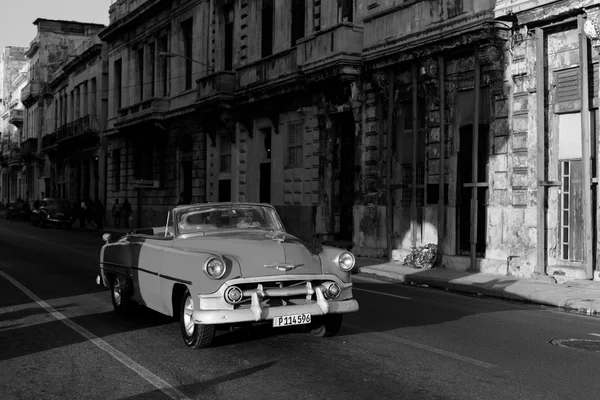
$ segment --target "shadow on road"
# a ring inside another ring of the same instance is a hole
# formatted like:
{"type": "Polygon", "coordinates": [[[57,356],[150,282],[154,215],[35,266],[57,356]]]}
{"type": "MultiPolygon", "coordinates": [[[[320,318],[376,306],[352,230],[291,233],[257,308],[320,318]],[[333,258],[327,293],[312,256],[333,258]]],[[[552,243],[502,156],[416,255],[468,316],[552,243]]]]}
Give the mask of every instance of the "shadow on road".
{"type": "MultiPolygon", "coordinates": [[[[221,376],[217,376],[211,379],[189,385],[183,386],[176,388],[181,392],[193,394],[192,398],[206,398],[206,396],[217,396],[216,386],[232,381],[245,378],[269,369],[278,363],[274,361],[271,361],[237,371],[225,374],[221,376]]],[[[156,398],[164,398],[165,394],[159,390],[158,390],[124,398],[121,400],[144,400],[156,398]]],[[[245,395],[249,395],[253,392],[250,387],[245,395]]]]}
{"type": "MultiPolygon", "coordinates": [[[[0,331],[0,361],[21,357],[80,343],[87,342],[87,338],[67,326],[61,321],[55,319],[48,322],[29,324],[25,323],[18,327],[12,326],[0,331]]],[[[100,338],[166,325],[173,322],[172,318],[164,316],[144,307],[140,307],[136,311],[126,318],[122,318],[116,315],[112,311],[98,314],[92,314],[70,318],[71,321],[84,328],[100,338]]],[[[46,312],[41,307],[39,312],[46,312]]]]}

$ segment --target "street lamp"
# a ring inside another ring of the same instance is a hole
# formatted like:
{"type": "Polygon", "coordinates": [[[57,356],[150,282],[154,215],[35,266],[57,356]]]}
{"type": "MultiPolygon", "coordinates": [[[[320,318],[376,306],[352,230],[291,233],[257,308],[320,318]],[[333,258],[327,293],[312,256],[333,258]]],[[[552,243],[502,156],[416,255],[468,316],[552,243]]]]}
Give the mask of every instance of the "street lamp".
{"type": "Polygon", "coordinates": [[[169,52],[159,52],[158,55],[160,57],[169,58],[176,57],[180,57],[190,61],[193,62],[197,63],[206,67],[210,68],[210,66],[209,65],[196,60],[190,57],[185,56],[180,54],[169,52]]]}

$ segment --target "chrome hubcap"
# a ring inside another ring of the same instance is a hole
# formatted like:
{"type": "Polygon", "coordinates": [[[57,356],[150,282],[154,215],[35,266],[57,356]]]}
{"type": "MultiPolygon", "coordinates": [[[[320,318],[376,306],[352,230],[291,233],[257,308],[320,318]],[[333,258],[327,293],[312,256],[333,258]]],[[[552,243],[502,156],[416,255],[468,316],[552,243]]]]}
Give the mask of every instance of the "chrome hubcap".
{"type": "Polygon", "coordinates": [[[190,336],[193,334],[195,325],[192,316],[194,309],[194,305],[192,297],[188,296],[185,301],[184,310],[183,320],[185,329],[188,336],[190,336]]]}
{"type": "Polygon", "coordinates": [[[121,305],[122,293],[121,286],[119,278],[115,278],[113,290],[113,296],[115,303],[117,307],[121,305]]]}

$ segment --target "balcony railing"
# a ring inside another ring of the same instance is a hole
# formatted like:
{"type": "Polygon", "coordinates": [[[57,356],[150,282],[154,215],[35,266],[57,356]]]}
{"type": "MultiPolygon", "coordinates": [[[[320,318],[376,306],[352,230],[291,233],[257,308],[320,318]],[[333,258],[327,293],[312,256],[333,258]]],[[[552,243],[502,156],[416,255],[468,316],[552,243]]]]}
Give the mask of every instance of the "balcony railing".
{"type": "Polygon", "coordinates": [[[9,154],[7,158],[7,161],[8,165],[13,166],[20,165],[22,162],[22,158],[21,153],[19,149],[13,149],[9,154]]]}
{"type": "Polygon", "coordinates": [[[39,96],[43,94],[44,90],[44,86],[45,86],[43,82],[39,80],[30,80],[27,84],[21,91],[21,102],[26,106],[30,104],[38,98],[39,96]]]}
{"type": "Polygon", "coordinates": [[[322,71],[331,67],[350,63],[360,65],[360,57],[362,49],[363,37],[363,28],[354,25],[350,23],[344,23],[316,33],[299,41],[297,48],[297,65],[301,67],[304,74],[309,74],[322,71]]]}
{"type": "Polygon", "coordinates": [[[28,138],[22,143],[21,152],[23,156],[37,153],[38,149],[38,139],[36,138],[28,138]]]}
{"type": "Polygon", "coordinates": [[[165,119],[165,114],[169,111],[170,105],[170,101],[168,98],[154,97],[143,101],[120,109],[114,126],[119,129],[126,127],[131,126],[150,121],[161,121],[165,119]]]}
{"type": "Polygon", "coordinates": [[[46,150],[50,148],[55,145],[56,145],[57,141],[57,133],[49,133],[51,134],[44,135],[42,138],[42,149],[46,150]]]}
{"type": "Polygon", "coordinates": [[[224,101],[232,99],[236,88],[236,76],[235,72],[229,71],[221,71],[197,80],[197,94],[196,105],[207,105],[213,103],[224,101]]]}
{"type": "Polygon", "coordinates": [[[237,71],[238,91],[242,91],[268,83],[270,86],[292,81],[298,78],[299,74],[297,62],[297,49],[293,48],[273,55],[242,67],[237,71]]]}
{"type": "Polygon", "coordinates": [[[99,131],[92,127],[90,116],[87,115],[76,120],[61,126],[57,129],[56,136],[56,141],[61,141],[66,139],[78,137],[90,133],[96,133],[99,131]]]}
{"type": "Polygon", "coordinates": [[[23,120],[23,110],[21,109],[11,109],[10,112],[8,120],[9,123],[15,125],[22,124],[23,120]]]}

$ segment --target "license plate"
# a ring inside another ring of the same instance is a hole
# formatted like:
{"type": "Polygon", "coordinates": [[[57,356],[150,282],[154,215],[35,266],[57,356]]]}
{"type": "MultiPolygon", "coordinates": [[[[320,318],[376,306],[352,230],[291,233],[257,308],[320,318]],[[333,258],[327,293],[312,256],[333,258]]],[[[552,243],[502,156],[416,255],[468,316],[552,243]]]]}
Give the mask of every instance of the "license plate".
{"type": "Polygon", "coordinates": [[[62,213],[57,213],[56,215],[59,217],[64,217],[64,214],[62,213]]]}
{"type": "Polygon", "coordinates": [[[307,324],[311,322],[311,314],[305,313],[306,314],[288,315],[290,316],[275,317],[273,320],[273,327],[289,326],[307,324]]]}

